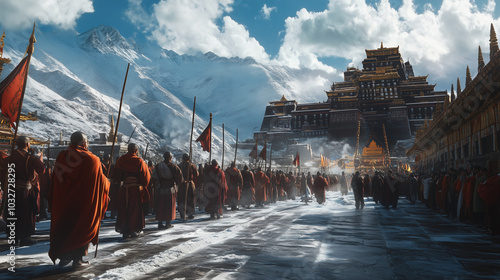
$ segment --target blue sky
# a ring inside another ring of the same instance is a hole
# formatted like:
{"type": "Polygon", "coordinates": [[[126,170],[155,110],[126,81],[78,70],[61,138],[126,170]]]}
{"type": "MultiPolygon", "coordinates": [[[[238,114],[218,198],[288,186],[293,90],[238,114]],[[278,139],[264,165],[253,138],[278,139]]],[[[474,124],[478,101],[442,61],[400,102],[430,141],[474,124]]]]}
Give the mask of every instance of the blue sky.
{"type": "Polygon", "coordinates": [[[262,63],[278,64],[296,68],[304,67],[326,71],[331,74],[333,80],[342,80],[341,74],[349,64],[360,67],[365,55],[364,50],[379,47],[381,41],[386,46],[399,46],[404,60],[409,59],[418,75],[429,75],[429,81],[437,85],[437,89],[448,89],[458,76],[465,81],[465,67],[469,64],[473,75],[477,66],[477,49],[480,44],[487,62],[488,54],[489,27],[491,23],[500,30],[499,8],[493,0],[444,0],[436,1],[414,0],[208,0],[129,0],[125,1],[107,0],[46,0],[42,1],[26,0],[0,0],[0,24],[6,31],[18,29],[29,29],[34,19],[43,28],[57,28],[82,32],[99,25],[114,26],[125,38],[133,38],[139,45],[152,42],[181,54],[190,54],[210,51],[225,57],[252,57],[262,63]]]}

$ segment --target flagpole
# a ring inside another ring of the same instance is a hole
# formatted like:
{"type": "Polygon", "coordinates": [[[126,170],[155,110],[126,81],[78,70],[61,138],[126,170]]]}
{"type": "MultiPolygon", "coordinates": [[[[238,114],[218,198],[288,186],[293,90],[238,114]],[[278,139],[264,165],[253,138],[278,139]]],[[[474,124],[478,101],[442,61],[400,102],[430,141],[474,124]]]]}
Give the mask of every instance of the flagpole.
{"type": "MultiPolygon", "coordinates": [[[[11,155],[15,152],[16,140],[18,132],[18,128],[19,126],[22,107],[26,86],[29,71],[29,67],[32,54],[34,50],[34,44],[36,40],[34,33],[35,33],[35,22],[34,24],[32,33],[29,40],[29,44],[26,50],[27,55],[28,55],[26,63],[26,70],[23,87],[21,93],[16,121],[14,136],[12,139],[11,155]]],[[[2,202],[0,210],[0,215],[4,215],[3,210],[7,201],[7,176],[5,176],[5,181],[1,183],[3,183],[2,189],[3,193],[2,202]]]]}
{"type": "MultiPolygon", "coordinates": [[[[111,167],[113,160],[113,154],[118,131],[119,123],[121,115],[121,111],[123,102],[123,98],[126,84],[130,65],[130,63],[128,63],[125,77],[123,85],[122,90],[119,108],[118,114],[117,121],[114,134],[112,135],[113,139],[110,156],[110,160],[109,165],[107,169],[107,172],[106,177],[109,177],[109,175],[111,167]]],[[[99,244],[98,239],[100,228],[101,223],[99,223],[97,232],[96,237],[97,242],[94,257],[95,259],[97,256],[98,246],[99,244]]],[[[100,195],[100,200],[98,201],[102,201],[102,200],[104,193],[103,191],[100,195]]]]}
{"type": "Polygon", "coordinates": [[[222,149],[222,170],[224,170],[224,164],[225,148],[225,131],[224,122],[222,125],[223,134],[222,149]]]}
{"type": "Polygon", "coordinates": [[[211,164],[212,150],[212,113],[210,113],[210,147],[209,160],[209,164],[211,164]]]}
{"type": "Polygon", "coordinates": [[[148,149],[149,145],[149,143],[147,143],[147,145],[143,155],[143,159],[146,159],[148,149]]]}
{"type": "Polygon", "coordinates": [[[194,128],[196,101],[196,97],[195,95],[194,100],[192,114],[192,124],[190,136],[190,142],[189,155],[188,168],[187,175],[186,180],[187,178],[186,184],[186,188],[184,208],[184,219],[186,219],[187,206],[187,202],[188,190],[190,186],[190,177],[191,167],[190,169],[192,154],[192,141],[194,128]]]}
{"type": "Polygon", "coordinates": [[[264,147],[266,148],[266,152],[264,156],[265,156],[264,168],[264,172],[267,166],[267,138],[265,138],[265,142],[264,147]]]}
{"type": "MultiPolygon", "coordinates": [[[[118,114],[117,120],[114,133],[112,137],[113,137],[113,140],[111,150],[111,159],[109,164],[111,167],[113,160],[113,155],[115,144],[117,137],[118,129],[121,115],[121,111],[123,102],[123,98],[126,84],[129,70],[130,64],[129,62],[128,64],[125,77],[121,95],[121,97],[118,114]]],[[[106,176],[108,177],[109,175],[110,168],[108,168],[106,176]]]]}
{"type": "Polygon", "coordinates": [[[135,131],[137,127],[137,125],[136,125],[133,130],[131,134],[127,143],[128,144],[129,144],[135,131]]]}
{"type": "Polygon", "coordinates": [[[34,44],[36,41],[35,34],[34,36],[35,30],[35,24],[34,22],[33,29],[33,30],[29,40],[29,45],[26,51],[27,55],[28,55],[26,64],[27,66],[26,73],[24,78],[24,82],[22,92],[20,99],[18,110],[18,114],[17,116],[15,129],[12,146],[11,149],[11,155],[12,155],[15,149],[17,135],[19,126],[22,107],[23,102],[25,93],[26,85],[28,77],[29,69],[30,62],[32,54],[34,50],[34,44]]]}
{"type": "Polygon", "coordinates": [[[47,169],[51,168],[50,167],[50,137],[48,137],[48,141],[47,154],[47,169]]]}
{"type": "Polygon", "coordinates": [[[269,170],[272,170],[272,147],[273,149],[272,141],[271,141],[270,156],[270,161],[269,170]]]}
{"type": "Polygon", "coordinates": [[[237,156],[238,140],[238,128],[236,131],[236,140],[235,151],[234,162],[236,165],[237,156]]]}

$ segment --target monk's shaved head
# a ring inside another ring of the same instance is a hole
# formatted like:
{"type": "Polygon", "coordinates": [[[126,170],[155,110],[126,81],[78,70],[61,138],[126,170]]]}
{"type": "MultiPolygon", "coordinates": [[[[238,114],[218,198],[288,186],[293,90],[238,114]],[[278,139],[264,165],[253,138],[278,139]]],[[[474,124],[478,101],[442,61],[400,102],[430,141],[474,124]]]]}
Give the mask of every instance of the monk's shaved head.
{"type": "Polygon", "coordinates": [[[139,150],[139,146],[138,145],[134,143],[130,143],[128,146],[128,152],[130,153],[134,153],[139,150]]]}
{"type": "Polygon", "coordinates": [[[87,141],[87,137],[83,132],[79,131],[72,133],[70,140],[71,141],[71,145],[79,146],[83,146],[85,144],[83,143],[88,143],[87,141]]]}
{"type": "Polygon", "coordinates": [[[30,142],[30,139],[26,136],[19,136],[16,140],[16,144],[19,149],[23,149],[27,147],[30,142]]]}

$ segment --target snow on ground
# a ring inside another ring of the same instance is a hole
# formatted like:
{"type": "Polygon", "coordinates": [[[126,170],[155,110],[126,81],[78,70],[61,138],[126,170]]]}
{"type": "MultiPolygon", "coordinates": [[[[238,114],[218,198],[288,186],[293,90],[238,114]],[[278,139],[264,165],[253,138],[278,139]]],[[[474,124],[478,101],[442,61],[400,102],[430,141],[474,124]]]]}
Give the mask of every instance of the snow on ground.
{"type": "Polygon", "coordinates": [[[365,209],[356,211],[352,194],[341,196],[339,192],[327,192],[326,204],[320,205],[314,201],[307,205],[297,199],[268,205],[263,208],[242,209],[238,211],[226,211],[221,220],[209,220],[207,214],[198,212],[193,220],[187,222],[173,221],[174,228],[159,231],[153,216],[148,216],[143,237],[124,240],[114,230],[114,220],[104,220],[101,229],[97,259],[93,259],[95,247],[91,246],[87,258],[92,266],[78,271],[53,265],[47,254],[49,247],[49,221],[38,222],[36,238],[40,241],[34,246],[16,248],[16,273],[8,272],[8,252],[4,233],[0,246],[0,279],[230,279],[474,279],[478,278],[493,279],[500,274],[500,241],[490,237],[477,227],[454,222],[419,205],[409,205],[402,197],[399,209],[385,209],[368,199],[365,209]]]}

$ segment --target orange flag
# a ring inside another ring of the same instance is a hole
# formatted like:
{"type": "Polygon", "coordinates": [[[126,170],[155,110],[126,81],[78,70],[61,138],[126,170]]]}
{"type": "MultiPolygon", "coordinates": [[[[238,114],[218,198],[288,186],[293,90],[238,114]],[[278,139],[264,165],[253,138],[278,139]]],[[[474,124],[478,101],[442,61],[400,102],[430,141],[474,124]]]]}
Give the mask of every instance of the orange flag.
{"type": "Polygon", "coordinates": [[[0,84],[0,108],[2,113],[5,117],[9,119],[11,127],[15,127],[14,123],[17,119],[19,113],[21,99],[24,94],[25,86],[25,82],[27,78],[28,70],[29,66],[28,61],[29,56],[26,56],[16,67],[0,84]]]}
{"type": "Polygon", "coordinates": [[[252,150],[249,155],[252,159],[257,159],[258,155],[257,152],[258,154],[258,145],[257,140],[254,147],[252,150]]]}
{"type": "Polygon", "coordinates": [[[196,140],[196,142],[200,142],[201,145],[204,152],[205,151],[210,152],[211,142],[211,124],[212,126],[211,120],[208,125],[202,133],[196,140]]]}
{"type": "Polygon", "coordinates": [[[264,160],[266,160],[267,150],[267,142],[265,142],[264,146],[261,152],[260,151],[259,157],[260,157],[264,160]]]}

